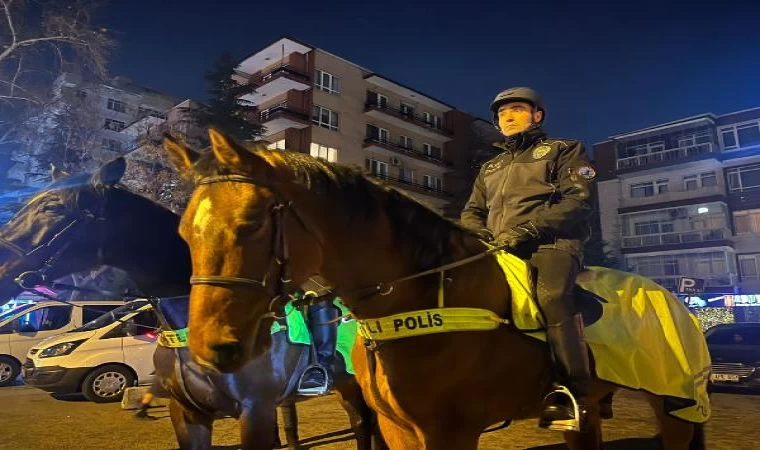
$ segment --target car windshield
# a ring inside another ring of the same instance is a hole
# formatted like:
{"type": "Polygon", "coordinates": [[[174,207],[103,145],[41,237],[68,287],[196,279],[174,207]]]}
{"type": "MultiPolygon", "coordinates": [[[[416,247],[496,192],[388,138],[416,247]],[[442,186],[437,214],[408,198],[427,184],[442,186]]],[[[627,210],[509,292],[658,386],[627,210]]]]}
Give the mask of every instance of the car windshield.
{"type": "Polygon", "coordinates": [[[87,323],[82,326],[70,331],[72,332],[91,331],[96,330],[120,320],[132,313],[148,304],[147,300],[136,300],[106,313],[99,317],[87,323]]]}
{"type": "Polygon", "coordinates": [[[7,311],[0,314],[0,324],[1,324],[16,315],[33,307],[36,304],[25,304],[19,305],[7,311]]]}

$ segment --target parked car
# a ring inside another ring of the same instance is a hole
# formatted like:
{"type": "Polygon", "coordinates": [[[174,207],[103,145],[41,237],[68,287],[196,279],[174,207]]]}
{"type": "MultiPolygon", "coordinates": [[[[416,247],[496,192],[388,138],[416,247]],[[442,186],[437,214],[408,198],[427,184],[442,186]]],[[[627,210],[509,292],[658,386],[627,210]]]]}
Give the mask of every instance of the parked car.
{"type": "Polygon", "coordinates": [[[26,383],[46,391],[59,394],[81,393],[90,401],[101,403],[120,401],[126,388],[139,384],[150,384],[154,376],[153,355],[157,345],[159,321],[151,305],[145,300],[135,300],[100,317],[79,328],[39,343],[29,351],[23,367],[23,378],[26,383]]]}
{"type": "Polygon", "coordinates": [[[715,386],[760,387],[760,322],[747,322],[743,323],[721,324],[710,328],[705,334],[711,357],[712,369],[710,380],[715,386]]]}
{"type": "Polygon", "coordinates": [[[22,304],[0,314],[0,387],[12,385],[20,373],[21,366],[29,349],[45,339],[81,326],[111,310],[125,304],[123,300],[91,300],[71,302],[79,307],[54,301],[44,301],[22,304]]]}

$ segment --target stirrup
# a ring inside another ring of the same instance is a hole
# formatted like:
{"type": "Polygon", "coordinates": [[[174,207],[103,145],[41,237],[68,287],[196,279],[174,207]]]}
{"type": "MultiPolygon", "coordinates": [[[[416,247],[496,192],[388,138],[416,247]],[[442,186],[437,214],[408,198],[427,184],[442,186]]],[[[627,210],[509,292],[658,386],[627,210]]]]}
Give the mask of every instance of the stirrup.
{"type": "Polygon", "coordinates": [[[304,370],[299,379],[297,391],[298,395],[307,396],[319,396],[328,394],[330,392],[332,381],[326,368],[319,364],[311,364],[304,370]],[[307,375],[314,370],[321,371],[324,376],[324,383],[320,386],[308,388],[304,388],[302,385],[307,375]]]}
{"type": "Polygon", "coordinates": [[[544,407],[546,406],[548,401],[552,396],[559,395],[565,395],[570,401],[573,408],[573,419],[557,420],[552,421],[546,420],[542,417],[539,421],[539,427],[548,429],[554,431],[560,431],[564,432],[571,431],[577,432],[581,431],[581,422],[583,419],[581,416],[581,412],[578,401],[569,389],[562,385],[556,385],[554,390],[545,396],[543,402],[544,407]]]}

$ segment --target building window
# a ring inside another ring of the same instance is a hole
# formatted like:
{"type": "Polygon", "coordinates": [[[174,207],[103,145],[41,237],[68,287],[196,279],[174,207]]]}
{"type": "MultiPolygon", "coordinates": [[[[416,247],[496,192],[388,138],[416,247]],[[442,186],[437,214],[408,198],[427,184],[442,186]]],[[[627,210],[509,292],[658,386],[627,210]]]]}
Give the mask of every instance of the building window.
{"type": "Polygon", "coordinates": [[[704,173],[700,174],[700,178],[701,186],[704,187],[717,186],[718,182],[717,181],[717,177],[715,172],[707,172],[709,173],[704,173]]]}
{"type": "Polygon", "coordinates": [[[414,183],[415,181],[415,173],[413,169],[406,169],[402,167],[400,168],[399,169],[399,178],[403,181],[409,183],[414,183]]]}
{"type": "Polygon", "coordinates": [[[720,130],[720,134],[724,150],[730,150],[757,145],[760,145],[760,122],[753,122],[750,123],[721,128],[720,130]]]}
{"type": "Polygon", "coordinates": [[[684,187],[686,191],[696,190],[699,188],[697,175],[693,175],[689,176],[685,176],[684,179],[684,187]]]}
{"type": "Polygon", "coordinates": [[[435,176],[429,175],[423,175],[423,186],[426,188],[438,191],[442,191],[442,182],[441,178],[435,176]]]}
{"type": "Polygon", "coordinates": [[[388,175],[388,163],[378,161],[374,159],[366,158],[365,163],[367,168],[373,175],[386,178],[388,175]]]}
{"type": "MultiPolygon", "coordinates": [[[[281,139],[281,140],[275,142],[268,145],[267,144],[267,149],[272,150],[285,150],[285,144],[286,140],[285,139],[281,139]]],[[[312,156],[314,156],[313,153],[312,156]]]]}
{"type": "Polygon", "coordinates": [[[634,224],[634,231],[635,235],[646,235],[664,233],[669,233],[674,231],[674,227],[673,223],[663,222],[656,221],[652,221],[638,222],[634,224]]]}
{"type": "MultiPolygon", "coordinates": [[[[684,253],[661,255],[627,257],[626,264],[635,272],[645,276],[657,279],[661,277],[669,277],[673,279],[682,276],[695,276],[708,279],[708,285],[720,285],[724,286],[732,284],[730,274],[735,274],[735,264],[732,263],[733,255],[729,256],[728,252],[718,251],[710,251],[697,253],[684,253]]],[[[665,285],[661,280],[657,280],[661,284],[665,285]]]]}
{"type": "Polygon", "coordinates": [[[717,185],[717,177],[715,172],[709,172],[696,175],[688,175],[683,178],[684,184],[684,189],[687,191],[698,190],[698,189],[717,185]]]}
{"type": "Polygon", "coordinates": [[[399,146],[406,149],[412,149],[414,148],[413,143],[413,139],[407,136],[406,136],[401,135],[399,139],[399,146]]]}
{"type": "Polygon", "coordinates": [[[403,102],[401,102],[400,105],[400,110],[401,114],[410,118],[414,116],[414,108],[410,105],[403,102]]]}
{"type": "Polygon", "coordinates": [[[316,105],[314,105],[313,109],[313,113],[312,120],[313,124],[317,125],[321,127],[329,129],[333,131],[338,131],[339,123],[339,114],[336,112],[326,108],[316,105]]]}
{"type": "Polygon", "coordinates": [[[123,130],[125,127],[125,123],[121,121],[110,119],[105,119],[104,125],[103,128],[109,130],[118,132],[123,130]]]}
{"type": "Polygon", "coordinates": [[[337,162],[338,156],[338,149],[325,146],[311,142],[310,153],[312,157],[323,159],[329,162],[337,162]]]}
{"type": "Polygon", "coordinates": [[[732,168],[727,171],[729,190],[733,192],[743,192],[760,188],[760,164],[756,164],[736,168],[732,168]]]}
{"type": "Polygon", "coordinates": [[[441,149],[437,147],[435,147],[428,143],[423,143],[423,151],[424,155],[428,156],[428,157],[440,160],[441,158],[441,149]]]}
{"type": "Polygon", "coordinates": [[[122,113],[126,113],[126,106],[123,102],[110,98],[107,101],[107,109],[122,113]]]}
{"type": "Polygon", "coordinates": [[[122,145],[121,141],[116,140],[112,139],[103,139],[101,148],[106,151],[117,152],[121,151],[122,147],[122,145]]]}
{"type": "Polygon", "coordinates": [[[637,198],[650,197],[659,194],[666,194],[669,190],[669,180],[665,179],[661,179],[654,182],[639,183],[631,185],[631,198],[637,198]]]}
{"type": "Polygon", "coordinates": [[[760,254],[745,254],[741,255],[738,255],[739,271],[743,280],[760,280],[760,254]]]}
{"type": "Polygon", "coordinates": [[[319,89],[326,92],[334,94],[340,94],[340,83],[339,78],[327,72],[320,70],[316,70],[315,79],[315,86],[319,89]]]}
{"type": "Polygon", "coordinates": [[[736,234],[746,234],[755,233],[760,234],[760,209],[755,209],[751,210],[734,211],[734,225],[736,234]]]}

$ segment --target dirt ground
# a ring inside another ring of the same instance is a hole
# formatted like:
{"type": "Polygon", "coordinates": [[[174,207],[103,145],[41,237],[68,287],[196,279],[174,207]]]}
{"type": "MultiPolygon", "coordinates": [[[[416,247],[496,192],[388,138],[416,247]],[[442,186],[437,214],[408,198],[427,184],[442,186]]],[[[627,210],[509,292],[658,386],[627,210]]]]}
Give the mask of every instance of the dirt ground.
{"type": "MultiPolygon", "coordinates": [[[[150,413],[157,420],[149,421],[133,420],[131,412],[122,410],[119,404],[95,404],[77,398],[60,400],[38,390],[24,386],[0,388],[0,407],[3,413],[0,423],[0,449],[28,450],[45,449],[120,449],[177,449],[166,407],[151,408],[150,413]]],[[[747,450],[760,448],[760,396],[730,393],[718,393],[713,396],[713,419],[707,426],[709,450],[747,450]]],[[[311,449],[355,449],[348,426],[347,417],[333,397],[323,397],[299,404],[301,441],[311,449]]],[[[615,418],[605,423],[604,432],[607,450],[646,450],[659,448],[651,438],[656,432],[654,420],[645,403],[630,393],[621,393],[615,400],[615,418]]],[[[533,421],[521,421],[506,429],[482,436],[480,448],[486,450],[560,450],[564,448],[559,434],[538,429],[533,421]]],[[[231,450],[238,448],[239,436],[234,420],[222,420],[215,423],[214,443],[217,449],[231,450]]]]}

